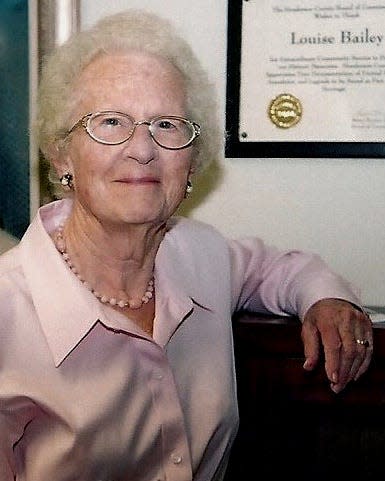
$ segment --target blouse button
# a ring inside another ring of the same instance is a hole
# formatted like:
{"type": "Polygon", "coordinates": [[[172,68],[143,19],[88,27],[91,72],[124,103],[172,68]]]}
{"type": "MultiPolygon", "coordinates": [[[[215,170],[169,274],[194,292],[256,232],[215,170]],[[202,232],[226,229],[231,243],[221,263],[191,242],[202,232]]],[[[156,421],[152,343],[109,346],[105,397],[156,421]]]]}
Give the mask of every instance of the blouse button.
{"type": "Polygon", "coordinates": [[[171,459],[174,464],[179,464],[181,463],[183,458],[179,455],[175,453],[174,453],[172,454],[171,455],[171,459]]]}

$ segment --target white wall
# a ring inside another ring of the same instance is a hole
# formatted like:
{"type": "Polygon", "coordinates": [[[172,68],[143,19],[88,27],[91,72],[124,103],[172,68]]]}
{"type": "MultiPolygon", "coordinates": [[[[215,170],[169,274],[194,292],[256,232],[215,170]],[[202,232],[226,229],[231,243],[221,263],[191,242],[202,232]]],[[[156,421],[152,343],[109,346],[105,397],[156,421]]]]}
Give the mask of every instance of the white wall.
{"type": "MultiPolygon", "coordinates": [[[[226,235],[234,237],[256,235],[280,247],[294,247],[318,252],[335,269],[360,288],[364,302],[369,305],[385,305],[385,160],[312,159],[228,159],[222,158],[223,177],[219,186],[191,211],[191,216],[213,224],[226,235]]],[[[216,84],[224,129],[226,76],[227,0],[123,0],[82,0],[82,28],[86,28],[102,16],[131,7],[148,9],[171,19],[194,47],[203,64],[216,84]]]]}

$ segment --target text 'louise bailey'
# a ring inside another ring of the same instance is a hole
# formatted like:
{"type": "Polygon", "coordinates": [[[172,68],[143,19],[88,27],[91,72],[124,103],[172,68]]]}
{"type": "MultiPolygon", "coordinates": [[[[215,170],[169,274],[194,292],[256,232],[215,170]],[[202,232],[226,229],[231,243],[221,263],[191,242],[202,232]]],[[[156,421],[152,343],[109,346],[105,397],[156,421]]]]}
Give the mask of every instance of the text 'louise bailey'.
{"type": "Polygon", "coordinates": [[[300,34],[297,32],[291,32],[291,45],[304,45],[308,44],[315,45],[327,45],[339,43],[348,45],[357,44],[372,44],[378,46],[382,45],[384,37],[383,34],[371,32],[368,27],[358,33],[348,30],[342,30],[339,36],[330,35],[318,33],[315,35],[310,35],[300,34]]]}

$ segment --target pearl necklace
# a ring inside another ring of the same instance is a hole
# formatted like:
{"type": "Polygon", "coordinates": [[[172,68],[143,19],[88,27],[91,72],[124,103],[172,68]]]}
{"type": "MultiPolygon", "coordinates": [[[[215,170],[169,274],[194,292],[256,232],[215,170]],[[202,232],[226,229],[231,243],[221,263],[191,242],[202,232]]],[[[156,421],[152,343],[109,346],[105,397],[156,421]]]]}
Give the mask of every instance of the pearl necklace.
{"type": "Polygon", "coordinates": [[[63,234],[63,226],[60,224],[55,234],[55,245],[69,268],[89,291],[101,302],[105,304],[108,304],[119,307],[123,309],[125,308],[138,309],[149,302],[153,296],[154,288],[154,278],[152,277],[148,283],[145,293],[140,300],[119,299],[116,297],[109,297],[97,291],[86,281],[82,277],[76,267],[71,260],[69,254],[67,253],[66,246],[63,234]]]}

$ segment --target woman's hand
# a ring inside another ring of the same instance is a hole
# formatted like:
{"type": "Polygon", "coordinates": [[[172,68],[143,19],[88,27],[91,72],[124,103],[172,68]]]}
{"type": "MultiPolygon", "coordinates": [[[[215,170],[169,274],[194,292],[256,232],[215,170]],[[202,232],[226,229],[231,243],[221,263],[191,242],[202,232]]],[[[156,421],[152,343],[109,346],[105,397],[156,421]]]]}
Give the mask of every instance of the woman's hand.
{"type": "Polygon", "coordinates": [[[335,299],[323,299],[314,304],[307,312],[304,319],[301,336],[304,344],[305,359],[304,369],[311,370],[315,367],[320,358],[320,351],[322,343],[325,357],[325,368],[327,376],[331,383],[331,389],[336,393],[340,392],[351,380],[357,380],[367,369],[370,363],[373,350],[373,338],[371,321],[367,315],[346,301],[335,299]]]}

